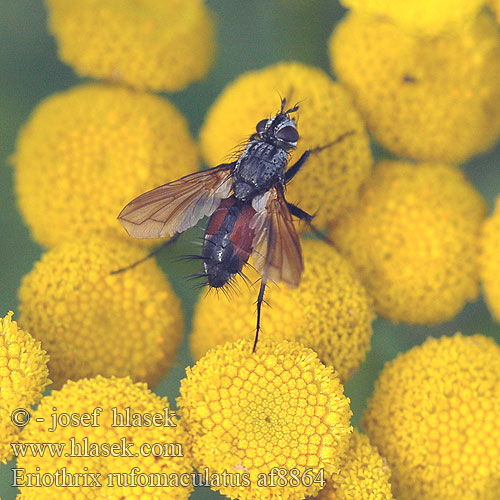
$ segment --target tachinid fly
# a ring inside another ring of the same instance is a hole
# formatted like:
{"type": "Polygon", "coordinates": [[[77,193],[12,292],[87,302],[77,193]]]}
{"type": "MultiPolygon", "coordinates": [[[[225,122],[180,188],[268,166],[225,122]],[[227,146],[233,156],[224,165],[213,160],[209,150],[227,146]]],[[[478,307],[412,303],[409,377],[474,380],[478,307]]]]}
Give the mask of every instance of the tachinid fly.
{"type": "Polygon", "coordinates": [[[217,288],[227,285],[234,276],[241,273],[250,256],[262,280],[257,302],[257,324],[253,350],[255,353],[260,327],[260,318],[265,288],[268,281],[283,282],[290,287],[297,287],[300,282],[303,266],[300,242],[292,220],[292,215],[311,225],[312,216],[285,200],[284,187],[300,170],[310,155],[339,142],[354,132],[347,132],[325,146],[305,151],[294,165],[286,170],[289,153],[297,144],[299,137],[295,120],[290,115],[298,110],[298,105],[286,110],[286,99],[282,99],[280,112],[270,118],[261,120],[241,153],[235,161],[185,176],[180,179],[158,187],[139,196],[124,207],[118,218],[130,236],[138,238],[153,238],[173,236],[164,246],[174,241],[180,233],[193,226],[206,215],[210,217],[205,233],[201,258],[204,266],[204,276],[209,286],[217,288]]]}

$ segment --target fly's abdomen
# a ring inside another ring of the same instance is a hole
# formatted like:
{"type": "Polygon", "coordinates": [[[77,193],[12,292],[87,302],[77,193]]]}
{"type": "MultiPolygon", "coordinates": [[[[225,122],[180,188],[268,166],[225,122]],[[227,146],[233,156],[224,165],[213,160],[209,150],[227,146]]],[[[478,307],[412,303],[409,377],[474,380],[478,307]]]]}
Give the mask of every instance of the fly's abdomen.
{"type": "Polygon", "coordinates": [[[221,201],[220,205],[212,215],[206,230],[202,254],[209,286],[217,288],[224,286],[234,275],[240,273],[252,250],[252,243],[255,232],[249,228],[250,221],[256,212],[250,204],[242,203],[233,197],[221,201]]]}

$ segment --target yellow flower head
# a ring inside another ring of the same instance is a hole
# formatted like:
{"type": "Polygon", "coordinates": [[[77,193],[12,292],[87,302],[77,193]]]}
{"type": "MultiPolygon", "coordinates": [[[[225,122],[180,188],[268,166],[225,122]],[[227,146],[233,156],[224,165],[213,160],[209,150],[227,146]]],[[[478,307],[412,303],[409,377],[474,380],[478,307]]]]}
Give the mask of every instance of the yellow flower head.
{"type": "Polygon", "coordinates": [[[220,487],[220,492],[232,498],[247,499],[303,499],[306,494],[316,494],[320,488],[318,483],[312,481],[324,467],[326,473],[338,472],[340,460],[347,448],[351,430],[349,400],[344,396],[339,377],[332,368],[323,365],[315,353],[295,342],[262,340],[257,347],[256,353],[252,354],[252,342],[241,340],[235,343],[227,343],[212,350],[192,368],[186,368],[187,377],[181,381],[179,405],[182,417],[190,435],[195,468],[208,467],[212,473],[241,473],[242,482],[246,478],[250,483],[239,487],[220,487]],[[299,475],[308,474],[307,480],[298,484],[270,486],[269,474],[273,468],[296,469],[299,475]],[[261,484],[264,475],[268,477],[267,487],[261,484]]]}
{"type": "Polygon", "coordinates": [[[484,224],[482,230],[480,261],[480,275],[484,290],[485,297],[492,315],[500,322],[500,195],[497,199],[495,212],[492,215],[484,224]]]}
{"type": "Polygon", "coordinates": [[[490,338],[478,334],[467,338],[457,333],[454,337],[430,338],[422,346],[416,347],[387,364],[376,383],[375,390],[364,417],[364,427],[372,442],[387,460],[392,471],[393,494],[400,500],[440,500],[459,499],[493,500],[497,498],[500,481],[500,389],[500,347],[490,338]]]}
{"type": "Polygon", "coordinates": [[[341,0],[342,4],[359,12],[371,14],[389,19],[404,29],[427,35],[435,35],[442,31],[455,30],[472,21],[483,4],[485,0],[407,0],[403,2],[399,0],[341,0]]]}
{"type": "Polygon", "coordinates": [[[57,471],[65,470],[66,478],[87,472],[87,486],[82,485],[83,477],[72,487],[50,485],[38,487],[25,486],[20,488],[23,500],[123,499],[166,498],[177,500],[187,500],[192,490],[189,485],[176,487],[168,480],[191,472],[191,456],[185,443],[186,432],[182,424],[170,410],[168,400],[155,395],[142,383],[134,383],[128,378],[106,378],[99,376],[95,378],[68,382],[61,390],[55,391],[44,398],[21,435],[22,443],[56,443],[64,447],[60,456],[34,456],[28,451],[24,457],[18,456],[17,467],[25,470],[22,480],[26,481],[29,473],[56,477],[57,471]],[[63,415],[89,415],[77,425],[67,425],[68,418],[63,415]],[[89,473],[100,474],[97,478],[101,488],[91,482],[89,473]],[[60,418],[60,422],[53,431],[54,423],[53,413],[60,418]],[[156,424],[148,426],[145,419],[153,420],[153,414],[156,424]],[[92,455],[92,450],[96,450],[100,456],[92,455]],[[164,487],[159,481],[169,481],[164,487]]]}
{"type": "Polygon", "coordinates": [[[11,456],[11,450],[10,443],[16,441],[20,427],[14,426],[11,420],[11,412],[19,408],[29,410],[30,406],[38,403],[46,386],[51,382],[48,378],[47,362],[48,357],[45,351],[41,349],[40,342],[35,340],[29,333],[18,328],[16,321],[12,321],[13,312],[9,312],[4,318],[0,318],[0,462],[6,462],[11,456]]]}
{"type": "Polygon", "coordinates": [[[35,239],[44,246],[50,247],[62,241],[97,232],[107,232],[129,238],[116,219],[123,206],[135,197],[152,188],[198,169],[198,158],[195,144],[189,133],[185,119],[169,102],[159,97],[118,87],[102,85],[83,85],[48,98],[39,105],[20,135],[15,156],[16,172],[16,188],[20,208],[35,239]]]}
{"type": "Polygon", "coordinates": [[[151,260],[133,269],[114,275],[109,273],[145,257],[145,251],[132,244],[116,239],[108,239],[94,235],[78,241],[65,243],[47,252],[23,280],[19,293],[21,317],[20,323],[31,331],[36,338],[41,340],[50,356],[49,369],[56,387],[60,387],[66,380],[101,375],[130,376],[134,379],[154,384],[162,377],[173,361],[183,330],[183,318],[179,300],[174,294],[166,278],[156,263],[151,260]]]}
{"type": "Polygon", "coordinates": [[[500,21],[500,0],[488,0],[486,3],[491,10],[492,10],[496,17],[497,21],[500,21]]]}
{"type": "Polygon", "coordinates": [[[375,447],[371,445],[367,436],[354,429],[349,443],[349,447],[340,467],[340,473],[332,476],[325,487],[315,498],[319,500],[392,500],[390,480],[390,471],[385,461],[380,455],[375,447]]]}
{"type": "Polygon", "coordinates": [[[181,1],[177,0],[90,0],[69,3],[65,0],[46,0],[49,11],[49,25],[59,45],[59,57],[70,65],[81,75],[123,82],[135,88],[159,91],[174,91],[182,89],[192,82],[205,76],[214,59],[215,39],[213,16],[202,0],[181,1]]]}
{"type": "MultiPolygon", "coordinates": [[[[290,289],[285,286],[276,287],[272,286],[266,291],[265,299],[270,307],[263,306],[262,330],[261,337],[294,340],[314,350],[325,364],[334,366],[343,381],[347,380],[363,361],[369,348],[372,331],[371,323],[374,318],[371,299],[354,274],[350,264],[330,246],[320,241],[304,240],[302,245],[305,269],[298,289],[290,289]]],[[[213,293],[205,295],[196,306],[193,329],[190,341],[193,357],[198,360],[211,348],[219,344],[241,338],[253,339],[255,334],[256,313],[255,302],[258,292],[256,286],[249,286],[240,278],[238,289],[230,301],[213,293]]],[[[252,283],[258,280],[258,274],[249,267],[244,272],[252,283]]]]}
{"type": "Polygon", "coordinates": [[[270,117],[279,111],[280,95],[287,98],[290,105],[300,103],[300,110],[292,116],[299,117],[298,130],[300,137],[297,148],[290,157],[288,165],[292,165],[306,149],[326,145],[350,130],[356,132],[341,142],[310,157],[296,178],[288,185],[287,198],[290,202],[299,203],[304,210],[317,215],[315,222],[320,228],[356,202],[359,186],[369,173],[372,161],[368,138],[362,121],[344,89],[319,69],[292,62],[279,64],[260,70],[244,74],[226,88],[209,111],[200,134],[202,151],[207,163],[213,165],[226,161],[229,154],[255,131],[256,124],[262,119],[270,117]]]}
{"type": "Polygon", "coordinates": [[[413,36],[384,18],[375,18],[353,13],[337,26],[329,42],[331,61],[336,74],[349,90],[375,139],[395,154],[421,159],[455,163],[464,161],[473,155],[489,148],[498,138],[500,131],[500,39],[495,22],[485,14],[481,15],[469,26],[457,34],[426,38],[413,36]]]}
{"type": "Polygon", "coordinates": [[[358,206],[339,221],[330,235],[342,252],[355,267],[368,291],[375,298],[375,308],[378,313],[393,320],[422,324],[438,323],[451,318],[461,309],[467,300],[475,299],[479,293],[477,260],[479,228],[485,214],[485,202],[456,168],[439,164],[427,164],[415,165],[403,162],[382,161],[377,165],[372,176],[363,188],[358,206]]]}

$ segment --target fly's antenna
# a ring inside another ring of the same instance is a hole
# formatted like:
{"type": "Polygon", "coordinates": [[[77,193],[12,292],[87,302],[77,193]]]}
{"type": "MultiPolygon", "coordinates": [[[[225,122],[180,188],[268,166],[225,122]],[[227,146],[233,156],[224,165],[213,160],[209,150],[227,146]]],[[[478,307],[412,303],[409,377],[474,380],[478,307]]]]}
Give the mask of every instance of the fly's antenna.
{"type": "MultiPolygon", "coordinates": [[[[303,100],[298,101],[294,106],[287,111],[286,110],[286,114],[292,113],[298,111],[300,106],[305,100],[306,99],[301,99],[303,100]]],[[[299,116],[295,117],[293,117],[293,121],[294,120],[296,124],[298,124],[299,116]]]]}
{"type": "Polygon", "coordinates": [[[285,111],[286,101],[287,101],[286,98],[281,98],[281,105],[280,114],[285,114],[285,113],[284,109],[285,111]]]}
{"type": "Polygon", "coordinates": [[[302,99],[295,104],[295,107],[299,107],[301,104],[307,100],[307,98],[304,98],[302,99]]]}
{"type": "Polygon", "coordinates": [[[285,112],[286,116],[287,115],[291,113],[295,113],[294,112],[298,111],[299,107],[299,106],[297,103],[296,105],[286,111],[285,112]]]}
{"type": "Polygon", "coordinates": [[[277,92],[280,98],[281,102],[280,114],[284,114],[287,115],[291,113],[295,112],[299,109],[299,105],[304,101],[302,100],[298,102],[291,108],[285,111],[286,105],[288,101],[291,101],[293,93],[294,93],[294,89],[293,85],[291,85],[287,94],[288,97],[282,97],[279,91],[277,89],[277,92]]]}
{"type": "Polygon", "coordinates": [[[280,113],[283,114],[286,104],[287,99],[281,95],[281,94],[279,90],[275,88],[275,90],[278,95],[280,99],[281,104],[280,113]]]}
{"type": "Polygon", "coordinates": [[[287,100],[287,98],[283,98],[282,97],[281,102],[280,114],[288,115],[289,114],[295,112],[299,109],[299,103],[296,104],[291,108],[285,111],[287,100]]]}

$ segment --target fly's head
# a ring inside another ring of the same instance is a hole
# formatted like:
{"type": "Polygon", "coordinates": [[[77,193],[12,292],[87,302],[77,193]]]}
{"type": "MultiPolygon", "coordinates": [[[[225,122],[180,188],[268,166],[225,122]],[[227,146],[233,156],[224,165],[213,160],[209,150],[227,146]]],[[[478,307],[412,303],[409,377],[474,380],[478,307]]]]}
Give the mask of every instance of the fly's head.
{"type": "Polygon", "coordinates": [[[281,102],[281,107],[280,112],[268,119],[264,119],[258,122],[256,126],[256,132],[251,138],[268,143],[287,151],[296,147],[299,137],[296,121],[288,115],[298,110],[298,104],[287,110],[285,110],[287,100],[283,98],[281,102]]]}

